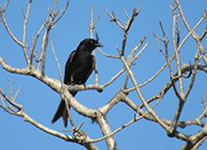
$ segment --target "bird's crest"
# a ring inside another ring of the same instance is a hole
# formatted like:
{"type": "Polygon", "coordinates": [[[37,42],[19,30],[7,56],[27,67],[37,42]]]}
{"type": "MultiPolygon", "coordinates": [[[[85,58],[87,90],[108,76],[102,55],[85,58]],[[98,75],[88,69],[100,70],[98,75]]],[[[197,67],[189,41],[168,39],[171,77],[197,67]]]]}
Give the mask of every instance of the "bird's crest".
{"type": "Polygon", "coordinates": [[[97,43],[99,41],[99,37],[97,32],[95,33],[96,39],[97,43]]]}

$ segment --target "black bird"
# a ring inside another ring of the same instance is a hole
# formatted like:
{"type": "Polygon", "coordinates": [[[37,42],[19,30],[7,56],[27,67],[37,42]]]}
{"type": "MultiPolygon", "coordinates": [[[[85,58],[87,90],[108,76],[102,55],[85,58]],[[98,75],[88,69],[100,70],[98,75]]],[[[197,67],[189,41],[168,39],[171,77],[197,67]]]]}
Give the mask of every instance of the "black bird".
{"type": "MultiPolygon", "coordinates": [[[[91,55],[91,52],[97,47],[102,47],[103,45],[98,42],[98,36],[97,39],[92,39],[88,38],[80,42],[80,43],[76,50],[73,51],[70,55],[65,66],[65,70],[64,83],[68,85],[80,84],[84,84],[94,69],[95,65],[95,63],[93,55],[91,55]]],[[[61,117],[63,118],[64,126],[67,127],[68,118],[68,114],[66,108],[65,103],[63,99],[61,99],[61,101],[57,110],[52,120],[52,124],[53,123],[59,119],[61,117]]],[[[78,91],[74,92],[69,92],[73,95],[71,96],[75,96],[77,92],[78,91]]]]}

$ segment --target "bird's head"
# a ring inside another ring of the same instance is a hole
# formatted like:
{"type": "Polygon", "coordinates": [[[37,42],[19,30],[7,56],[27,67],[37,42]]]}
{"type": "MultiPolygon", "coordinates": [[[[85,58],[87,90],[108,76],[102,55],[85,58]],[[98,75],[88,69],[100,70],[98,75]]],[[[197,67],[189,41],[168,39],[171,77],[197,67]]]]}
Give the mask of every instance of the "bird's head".
{"type": "Polygon", "coordinates": [[[98,42],[98,38],[97,40],[89,38],[86,39],[82,41],[81,42],[78,47],[77,50],[80,51],[87,51],[91,53],[96,47],[103,47],[103,45],[98,42]]]}

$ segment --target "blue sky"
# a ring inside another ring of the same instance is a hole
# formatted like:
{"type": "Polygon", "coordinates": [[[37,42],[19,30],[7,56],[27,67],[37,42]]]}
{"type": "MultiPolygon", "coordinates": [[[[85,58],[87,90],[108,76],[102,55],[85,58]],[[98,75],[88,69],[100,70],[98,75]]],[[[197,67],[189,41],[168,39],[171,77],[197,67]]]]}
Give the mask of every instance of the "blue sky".
{"type": "MultiPolygon", "coordinates": [[[[123,31],[114,24],[109,21],[110,19],[104,10],[106,7],[110,12],[113,10],[118,18],[126,19],[123,12],[123,8],[131,15],[133,8],[138,8],[142,6],[141,12],[134,22],[130,31],[126,48],[126,56],[130,51],[139,41],[143,36],[147,37],[146,42],[150,44],[132,68],[138,83],[143,83],[161,68],[166,61],[158,49],[152,31],[161,36],[161,32],[158,21],[162,21],[167,36],[169,40],[171,39],[172,19],[172,12],[168,5],[172,5],[172,1],[160,0],[155,1],[143,0],[132,0],[128,1],[112,0],[99,1],[89,0],[71,0],[69,8],[63,18],[51,32],[49,40],[52,40],[55,51],[61,67],[61,71],[64,72],[64,66],[70,52],[75,49],[82,39],[89,37],[89,33],[87,29],[90,19],[90,9],[92,4],[94,8],[94,17],[100,17],[96,25],[95,31],[99,34],[100,42],[105,46],[101,49],[108,54],[118,55],[115,47],[121,47],[123,31]]],[[[43,125],[61,132],[64,128],[61,120],[51,125],[51,120],[56,110],[60,100],[60,96],[39,81],[31,77],[8,73],[1,68],[0,71],[0,82],[1,88],[9,94],[9,89],[8,80],[10,80],[14,92],[21,86],[21,90],[15,102],[23,105],[25,112],[43,125]]],[[[10,115],[2,110],[0,110],[0,120],[1,124],[0,133],[0,143],[3,150],[20,149],[24,150],[29,149],[33,150],[38,149],[63,149],[65,148],[77,150],[86,148],[73,143],[69,143],[45,133],[34,127],[19,117],[10,115]]],[[[140,149],[150,150],[151,149],[164,149],[173,150],[178,149],[185,143],[175,138],[169,138],[164,130],[159,126],[152,122],[144,120],[140,120],[117,134],[115,136],[119,150],[129,149],[133,150],[140,149]]],[[[199,72],[193,90],[186,103],[180,120],[189,120],[194,119],[201,113],[203,106],[201,102],[203,94],[206,90],[207,81],[206,74],[199,72]]],[[[101,93],[95,91],[79,92],[76,97],[79,102],[90,108],[97,108],[102,106],[108,102],[120,88],[123,84],[124,80],[123,74],[118,80],[108,87],[101,93]]],[[[26,66],[22,50],[8,35],[2,23],[0,23],[0,44],[1,46],[0,55],[9,65],[22,68],[26,66]]],[[[48,14],[48,8],[53,8],[54,1],[48,0],[36,0],[32,3],[27,30],[27,43],[31,46],[32,35],[36,34],[48,14]]],[[[10,2],[9,6],[6,11],[5,17],[11,30],[18,39],[22,40],[23,23],[24,19],[22,13],[23,8],[26,13],[27,3],[15,0],[10,2]]],[[[96,52],[100,84],[104,84],[123,67],[121,61],[116,59],[107,58],[98,52],[96,52]]],[[[207,8],[207,0],[189,0],[180,2],[186,17],[191,27],[193,27],[201,17],[201,12],[207,8]]],[[[118,104],[111,111],[107,117],[113,131],[114,130],[132,119],[135,114],[125,104],[118,104]]],[[[178,101],[171,89],[155,109],[156,113],[162,118],[172,120],[178,101]]],[[[162,87],[169,81],[169,70],[165,69],[156,80],[141,89],[145,98],[147,99],[157,94],[162,87]]],[[[83,129],[92,138],[96,138],[101,137],[101,133],[96,123],[92,124],[90,120],[82,117],[73,111],[74,120],[77,125],[83,121],[84,122],[83,129]]],[[[57,66],[49,44],[47,49],[46,66],[46,74],[51,78],[59,79],[57,66]]],[[[183,63],[189,64],[189,61],[193,62],[193,56],[195,53],[195,42],[190,38],[186,43],[182,50],[181,55],[183,63]]],[[[184,130],[185,133],[193,134],[201,129],[193,126],[184,130]]],[[[128,96],[137,104],[141,103],[135,92],[128,96]]],[[[199,26],[195,33],[201,34],[205,27],[205,22],[199,26]]],[[[188,33],[181,22],[181,39],[188,33]]],[[[96,144],[101,149],[106,149],[105,141],[96,144]]],[[[92,74],[87,83],[94,84],[94,74],[92,74]]],[[[199,149],[204,150],[207,146],[207,140],[199,149]]],[[[65,3],[61,1],[57,9],[62,9],[65,3]]],[[[203,47],[207,48],[207,37],[203,42],[203,47]]],[[[0,0],[0,4],[4,6],[5,0],[0,0]]],[[[39,38],[38,48],[40,49],[41,41],[39,38]]],[[[172,55],[172,44],[170,43],[170,52],[172,55]]],[[[186,79],[185,84],[190,83],[186,79]]]]}

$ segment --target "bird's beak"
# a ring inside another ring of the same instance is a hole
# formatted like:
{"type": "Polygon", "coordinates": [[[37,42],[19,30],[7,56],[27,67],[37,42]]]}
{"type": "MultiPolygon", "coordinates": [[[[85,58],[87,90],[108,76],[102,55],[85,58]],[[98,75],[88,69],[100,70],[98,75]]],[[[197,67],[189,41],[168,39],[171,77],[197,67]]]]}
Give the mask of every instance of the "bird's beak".
{"type": "Polygon", "coordinates": [[[98,43],[94,46],[99,47],[103,47],[103,45],[99,43],[98,43]]]}

